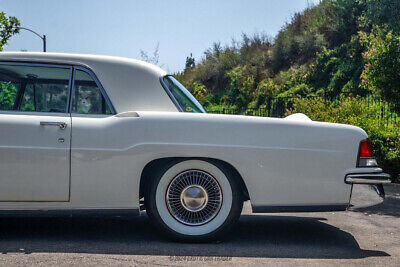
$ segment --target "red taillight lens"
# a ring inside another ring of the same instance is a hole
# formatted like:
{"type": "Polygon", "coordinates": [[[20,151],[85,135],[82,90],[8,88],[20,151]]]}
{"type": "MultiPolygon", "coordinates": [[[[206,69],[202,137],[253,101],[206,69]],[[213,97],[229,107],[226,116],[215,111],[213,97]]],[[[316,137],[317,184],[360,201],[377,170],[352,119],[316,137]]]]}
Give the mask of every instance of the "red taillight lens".
{"type": "Polygon", "coordinates": [[[357,167],[376,167],[378,166],[376,161],[374,158],[373,151],[369,141],[366,140],[361,142],[360,147],[359,156],[358,160],[357,167]]]}
{"type": "Polygon", "coordinates": [[[372,148],[368,140],[361,142],[360,151],[359,157],[362,158],[372,158],[374,157],[372,148]]]}

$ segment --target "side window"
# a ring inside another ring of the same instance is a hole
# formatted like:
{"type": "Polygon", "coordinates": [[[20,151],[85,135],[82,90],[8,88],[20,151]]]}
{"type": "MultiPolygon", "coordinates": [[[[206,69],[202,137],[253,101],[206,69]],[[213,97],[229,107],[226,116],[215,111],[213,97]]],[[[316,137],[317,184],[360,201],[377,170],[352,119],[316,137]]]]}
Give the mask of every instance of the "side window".
{"type": "Polygon", "coordinates": [[[48,112],[58,112],[63,113],[67,112],[68,91],[70,75],[71,72],[69,68],[45,67],[38,66],[6,65],[0,65],[0,110],[16,110],[25,111],[48,112]]]}
{"type": "Polygon", "coordinates": [[[100,90],[96,83],[93,79],[87,72],[80,70],[76,70],[75,75],[73,95],[72,108],[72,113],[85,114],[104,114],[108,115],[112,113],[100,90]]]}

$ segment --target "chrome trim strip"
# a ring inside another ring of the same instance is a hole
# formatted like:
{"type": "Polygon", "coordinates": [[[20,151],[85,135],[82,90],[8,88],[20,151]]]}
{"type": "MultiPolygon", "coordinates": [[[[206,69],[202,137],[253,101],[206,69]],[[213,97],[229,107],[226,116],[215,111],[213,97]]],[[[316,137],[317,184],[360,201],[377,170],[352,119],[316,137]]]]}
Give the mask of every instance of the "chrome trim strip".
{"type": "Polygon", "coordinates": [[[334,204],[332,205],[312,205],[290,206],[252,206],[252,211],[255,213],[269,213],[290,212],[318,212],[339,211],[344,211],[348,208],[348,204],[334,204]]]}
{"type": "Polygon", "coordinates": [[[99,209],[96,208],[92,209],[61,209],[39,210],[41,209],[35,210],[36,209],[28,210],[0,210],[0,217],[40,217],[53,216],[55,217],[74,216],[88,217],[93,216],[139,216],[140,212],[138,208],[118,209],[99,209]]]}
{"type": "Polygon", "coordinates": [[[75,66],[81,66],[90,70],[92,69],[87,65],[73,60],[69,61],[69,60],[58,59],[60,60],[50,59],[40,59],[34,58],[28,59],[24,58],[20,59],[13,58],[11,59],[0,59],[0,63],[2,62],[6,62],[20,64],[35,64],[49,66],[55,66],[53,67],[62,66],[70,67],[75,66]]]}
{"type": "Polygon", "coordinates": [[[71,105],[72,101],[72,94],[74,83],[75,71],[73,67],[71,67],[71,73],[69,85],[69,90],[68,97],[67,110],[66,112],[70,114],[71,105]]]}
{"type": "Polygon", "coordinates": [[[346,175],[345,179],[345,183],[348,184],[387,184],[391,183],[391,177],[389,174],[383,173],[361,173],[359,174],[350,174],[346,175]]]}
{"type": "Polygon", "coordinates": [[[384,171],[381,168],[377,167],[367,167],[363,168],[354,168],[346,170],[345,172],[346,176],[348,174],[357,174],[368,173],[372,174],[377,173],[381,173],[384,171]]]}
{"type": "Polygon", "coordinates": [[[48,64],[44,63],[26,62],[7,61],[0,61],[0,65],[6,65],[23,66],[32,66],[45,67],[66,68],[70,68],[73,66],[62,64],[56,64],[52,63],[48,64]]]}
{"type": "Polygon", "coordinates": [[[391,180],[372,179],[352,178],[347,178],[346,181],[347,184],[370,184],[374,185],[379,184],[390,184],[391,180]]]}

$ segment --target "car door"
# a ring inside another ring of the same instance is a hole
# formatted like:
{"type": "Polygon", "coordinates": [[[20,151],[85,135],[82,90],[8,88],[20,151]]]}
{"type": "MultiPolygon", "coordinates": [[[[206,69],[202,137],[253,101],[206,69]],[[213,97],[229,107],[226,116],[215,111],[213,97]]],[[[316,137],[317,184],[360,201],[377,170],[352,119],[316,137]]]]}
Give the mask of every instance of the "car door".
{"type": "MultiPolygon", "coordinates": [[[[72,123],[73,127],[72,133],[71,156],[71,202],[80,204],[84,203],[88,206],[96,205],[102,207],[121,207],[126,206],[126,199],[130,198],[130,203],[133,203],[136,189],[134,184],[130,186],[129,181],[134,181],[131,177],[132,173],[129,173],[129,169],[124,163],[128,157],[124,156],[124,152],[118,149],[119,140],[123,138],[124,134],[121,130],[121,124],[116,122],[121,120],[114,116],[115,111],[103,88],[94,73],[85,68],[79,67],[74,67],[74,77],[72,93],[71,110],[72,123]]],[[[125,129],[127,124],[122,124],[125,129]]]]}
{"type": "Polygon", "coordinates": [[[42,64],[12,63],[0,62],[0,201],[12,202],[54,201],[69,201],[70,173],[71,117],[68,111],[68,104],[70,96],[70,84],[72,68],[67,66],[59,66],[42,64]]]}

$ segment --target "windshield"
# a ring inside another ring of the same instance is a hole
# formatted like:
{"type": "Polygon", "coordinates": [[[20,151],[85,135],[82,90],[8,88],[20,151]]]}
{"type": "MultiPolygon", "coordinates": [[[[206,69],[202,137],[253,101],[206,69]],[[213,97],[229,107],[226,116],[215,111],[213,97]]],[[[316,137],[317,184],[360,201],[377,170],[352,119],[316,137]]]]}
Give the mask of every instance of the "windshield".
{"type": "Polygon", "coordinates": [[[182,112],[202,113],[206,113],[204,109],[201,105],[188,90],[173,77],[171,76],[166,76],[162,78],[166,88],[165,88],[176,103],[178,105],[182,112]]]}

